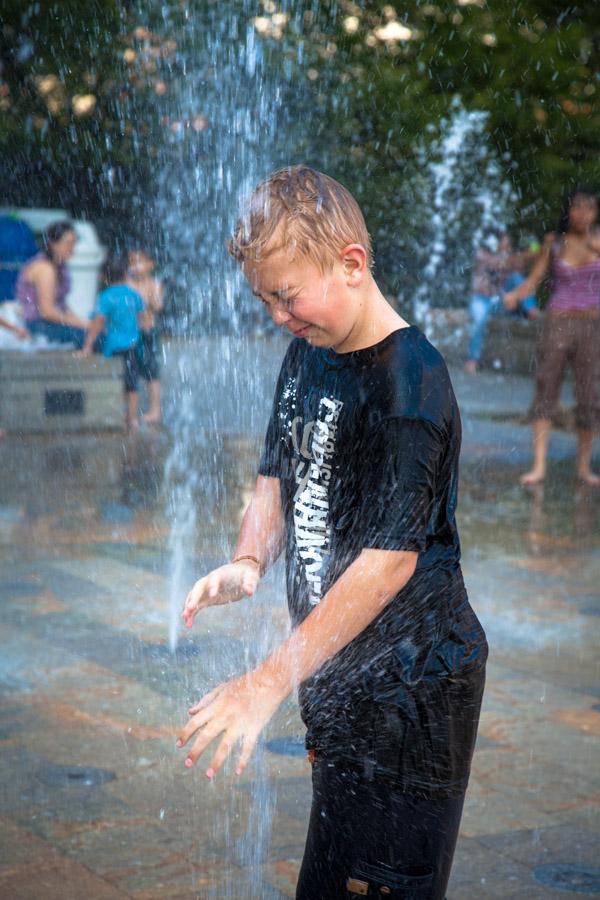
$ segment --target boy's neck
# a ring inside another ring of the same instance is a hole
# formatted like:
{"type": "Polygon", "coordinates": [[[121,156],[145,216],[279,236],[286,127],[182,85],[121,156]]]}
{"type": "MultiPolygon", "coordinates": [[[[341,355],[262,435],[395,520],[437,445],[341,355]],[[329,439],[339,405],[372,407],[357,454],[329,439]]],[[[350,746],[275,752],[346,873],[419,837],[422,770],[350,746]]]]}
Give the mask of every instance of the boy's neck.
{"type": "Polygon", "coordinates": [[[392,332],[409,327],[409,323],[398,314],[382,294],[375,281],[371,279],[365,290],[360,306],[359,313],[353,326],[342,344],[335,348],[336,352],[351,352],[373,346],[388,337],[392,332]]]}

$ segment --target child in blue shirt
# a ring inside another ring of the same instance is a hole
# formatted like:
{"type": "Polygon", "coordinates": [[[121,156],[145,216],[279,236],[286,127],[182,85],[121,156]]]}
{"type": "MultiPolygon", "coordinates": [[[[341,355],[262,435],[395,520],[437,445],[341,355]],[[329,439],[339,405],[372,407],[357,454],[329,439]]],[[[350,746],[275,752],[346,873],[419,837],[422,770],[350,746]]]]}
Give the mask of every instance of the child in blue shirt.
{"type": "Polygon", "coordinates": [[[107,270],[107,280],[110,286],[101,292],[97,298],[95,312],[81,352],[81,356],[90,356],[95,340],[103,333],[102,353],[106,357],[120,356],[123,360],[123,378],[126,406],[126,425],[128,429],[136,427],[138,423],[138,367],[136,351],[140,336],[139,317],[145,308],[140,295],[125,283],[127,268],[127,261],[114,258],[110,263],[107,270]]]}

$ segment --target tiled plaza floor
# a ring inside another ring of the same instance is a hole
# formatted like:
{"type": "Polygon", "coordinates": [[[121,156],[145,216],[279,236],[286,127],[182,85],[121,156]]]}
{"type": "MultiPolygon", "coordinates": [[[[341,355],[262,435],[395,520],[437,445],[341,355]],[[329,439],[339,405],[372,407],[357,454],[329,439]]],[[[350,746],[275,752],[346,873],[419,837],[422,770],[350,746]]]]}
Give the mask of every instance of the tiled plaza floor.
{"type": "MultiPolygon", "coordinates": [[[[0,446],[0,898],[8,900],[192,900],[271,900],[293,896],[310,803],[309,767],[298,750],[301,726],[293,701],[286,704],[270,726],[254,762],[240,780],[229,771],[209,784],[199,771],[186,772],[173,737],[189,702],[218,680],[242,670],[267,651],[287,627],[280,569],[269,576],[253,601],[206,612],[191,637],[185,637],[175,656],[168,651],[169,611],[173,582],[169,543],[170,520],[162,475],[171,444],[169,432],[147,432],[129,444],[118,435],[45,438],[9,436],[0,446]]],[[[491,648],[487,690],[473,771],[448,900],[537,900],[600,893],[598,834],[598,760],[600,708],[597,662],[600,567],[600,493],[578,488],[572,476],[573,436],[557,434],[546,491],[525,492],[516,481],[527,460],[529,436],[526,427],[487,418],[493,390],[499,414],[508,386],[489,375],[475,385],[456,375],[465,410],[461,516],[465,575],[473,604],[487,630],[491,648]],[[476,406],[479,391],[486,408],[476,406]]],[[[255,449],[267,405],[262,400],[255,426],[238,420],[227,429],[203,412],[197,504],[202,511],[196,550],[183,560],[183,583],[228,552],[252,474],[255,449]],[[213,489],[217,471],[225,472],[218,490],[213,489]]],[[[512,382],[511,397],[527,397],[528,384],[512,382]]]]}

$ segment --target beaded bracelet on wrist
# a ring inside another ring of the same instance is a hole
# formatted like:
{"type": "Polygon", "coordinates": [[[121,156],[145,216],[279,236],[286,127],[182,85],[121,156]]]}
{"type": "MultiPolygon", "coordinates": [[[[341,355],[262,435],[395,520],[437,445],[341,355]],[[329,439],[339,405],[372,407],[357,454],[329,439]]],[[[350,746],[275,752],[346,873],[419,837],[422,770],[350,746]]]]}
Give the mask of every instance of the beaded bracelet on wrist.
{"type": "Polygon", "coordinates": [[[260,575],[262,572],[262,565],[259,559],[252,555],[243,555],[233,558],[231,563],[236,563],[241,561],[248,560],[254,562],[258,567],[260,575]]]}

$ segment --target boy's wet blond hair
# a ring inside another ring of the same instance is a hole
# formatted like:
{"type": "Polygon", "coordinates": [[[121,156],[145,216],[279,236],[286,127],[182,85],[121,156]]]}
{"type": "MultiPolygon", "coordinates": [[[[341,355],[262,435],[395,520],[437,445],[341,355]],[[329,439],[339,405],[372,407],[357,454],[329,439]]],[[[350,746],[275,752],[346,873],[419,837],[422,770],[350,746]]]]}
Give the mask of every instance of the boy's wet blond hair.
{"type": "Polygon", "coordinates": [[[346,188],[332,178],[305,165],[297,165],[284,168],[270,175],[256,187],[250,198],[247,209],[238,220],[228,247],[230,254],[240,263],[262,260],[277,250],[286,249],[292,258],[299,256],[309,259],[323,272],[330,270],[344,247],[354,243],[361,244],[367,253],[367,265],[372,266],[372,248],[369,234],[359,205],[346,188]]]}

